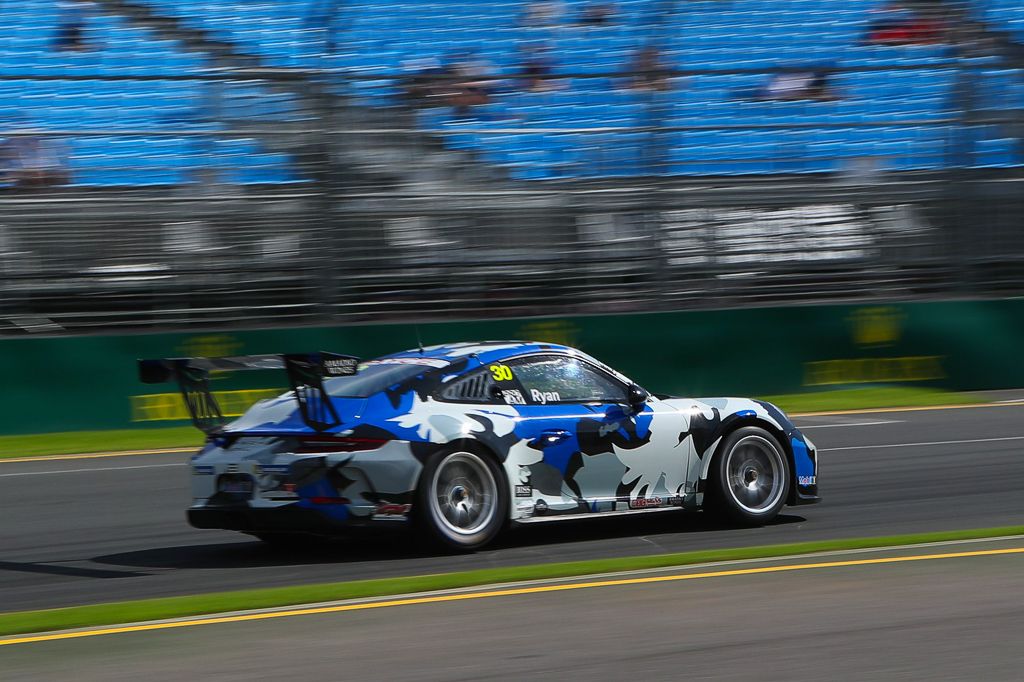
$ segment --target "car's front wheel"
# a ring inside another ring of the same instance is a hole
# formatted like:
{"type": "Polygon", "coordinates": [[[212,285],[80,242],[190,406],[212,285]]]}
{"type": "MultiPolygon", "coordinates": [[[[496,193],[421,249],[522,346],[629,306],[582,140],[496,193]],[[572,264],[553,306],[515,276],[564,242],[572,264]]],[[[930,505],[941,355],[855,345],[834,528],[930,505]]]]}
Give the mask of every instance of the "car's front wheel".
{"type": "Polygon", "coordinates": [[[712,463],[707,494],[709,507],[722,513],[733,520],[746,525],[762,525],[774,519],[784,506],[787,497],[790,477],[787,458],[776,438],[766,431],[757,427],[744,427],[734,431],[726,437],[720,446],[712,463]]]}
{"type": "Polygon", "coordinates": [[[497,536],[507,520],[509,501],[508,487],[496,461],[486,453],[472,446],[456,446],[442,449],[432,455],[425,464],[417,491],[417,503],[414,509],[414,518],[427,538],[449,548],[467,551],[483,547],[497,536]]]}

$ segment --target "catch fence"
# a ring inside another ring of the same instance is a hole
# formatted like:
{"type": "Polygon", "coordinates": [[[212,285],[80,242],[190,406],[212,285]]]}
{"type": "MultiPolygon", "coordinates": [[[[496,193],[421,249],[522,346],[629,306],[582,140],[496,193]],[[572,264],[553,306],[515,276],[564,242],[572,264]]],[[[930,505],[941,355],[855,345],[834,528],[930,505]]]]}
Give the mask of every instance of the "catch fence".
{"type": "Polygon", "coordinates": [[[39,90],[43,105],[67,96],[75,82],[92,97],[110,97],[106,116],[12,128],[5,138],[59,151],[65,161],[55,178],[8,175],[0,206],[0,335],[315,325],[367,322],[650,311],[808,303],[1017,295],[1024,293],[1024,178],[1018,166],[1021,120],[1015,110],[946,108],[940,117],[871,122],[823,114],[811,124],[760,118],[742,122],[673,116],[659,94],[645,95],[631,122],[577,122],[542,118],[558,91],[537,96],[539,121],[501,119],[481,111],[460,119],[442,106],[421,106],[397,96],[368,104],[365,93],[376,87],[396,93],[396,80],[255,71],[184,79],[66,78],[39,90]],[[914,167],[922,148],[870,139],[882,128],[927,131],[930,161],[914,167]],[[190,93],[158,121],[135,94],[155,88],[190,93]],[[1009,161],[989,163],[992,131],[1011,143],[1009,161]],[[856,132],[863,153],[850,154],[842,142],[856,132]]]}

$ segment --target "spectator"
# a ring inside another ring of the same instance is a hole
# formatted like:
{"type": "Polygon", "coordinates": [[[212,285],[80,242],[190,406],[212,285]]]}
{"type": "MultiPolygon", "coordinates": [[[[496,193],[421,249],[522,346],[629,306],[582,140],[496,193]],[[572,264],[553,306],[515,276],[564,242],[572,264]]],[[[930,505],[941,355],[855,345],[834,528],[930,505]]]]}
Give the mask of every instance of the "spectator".
{"type": "Polygon", "coordinates": [[[830,100],[836,98],[830,82],[830,74],[829,70],[822,68],[811,69],[790,69],[782,71],[771,76],[768,81],[756,94],[757,98],[767,100],[830,100]]]}
{"type": "Polygon", "coordinates": [[[322,32],[321,40],[325,54],[333,54],[336,46],[336,23],[339,12],[339,0],[311,0],[306,11],[303,26],[306,28],[322,32]]]}
{"type": "Polygon", "coordinates": [[[6,163],[9,169],[9,178],[18,188],[36,188],[67,184],[68,176],[66,161],[66,151],[58,141],[42,137],[38,132],[30,129],[24,129],[10,134],[5,143],[3,150],[6,163]]]}
{"type": "Polygon", "coordinates": [[[945,27],[937,17],[898,1],[894,0],[871,12],[871,20],[863,40],[866,44],[885,44],[889,45],[933,43],[943,40],[945,27]]]}
{"type": "Polygon", "coordinates": [[[525,89],[535,92],[541,92],[553,90],[558,88],[558,84],[552,77],[554,70],[553,63],[550,57],[550,48],[544,44],[526,45],[520,48],[522,55],[519,69],[522,85],[525,89]]]}
{"type": "Polygon", "coordinates": [[[59,0],[57,4],[58,12],[58,24],[54,47],[59,51],[82,51],[90,48],[85,38],[85,27],[89,16],[95,8],[95,3],[90,0],[59,0]]]}
{"type": "Polygon", "coordinates": [[[565,13],[565,4],[560,0],[533,0],[525,5],[520,22],[522,26],[536,28],[553,26],[558,24],[565,13]]]}
{"type": "Polygon", "coordinates": [[[453,109],[454,115],[459,118],[473,117],[475,106],[488,104],[491,100],[489,92],[478,85],[459,84],[448,93],[446,101],[453,109]]]}
{"type": "Polygon", "coordinates": [[[831,72],[825,69],[817,69],[812,73],[812,78],[805,91],[806,98],[822,101],[835,100],[837,96],[830,80],[831,72]]]}
{"type": "Polygon", "coordinates": [[[488,60],[473,52],[455,54],[449,62],[449,71],[457,79],[467,85],[471,85],[486,89],[492,89],[496,83],[494,76],[497,72],[496,67],[488,60]]]}
{"type": "Polygon", "coordinates": [[[603,26],[611,24],[614,19],[617,12],[617,8],[613,2],[603,2],[595,0],[587,3],[581,10],[578,17],[578,24],[585,26],[603,26]]]}
{"type": "Polygon", "coordinates": [[[438,89],[444,85],[444,77],[446,73],[437,58],[418,58],[406,60],[402,64],[402,70],[404,78],[404,93],[408,103],[414,105],[429,105],[431,100],[437,93],[438,89]]]}
{"type": "Polygon", "coordinates": [[[630,87],[635,90],[642,91],[662,91],[669,89],[669,80],[670,74],[668,68],[662,63],[660,51],[657,47],[649,45],[637,50],[626,67],[627,71],[631,78],[630,87]]]}
{"type": "Polygon", "coordinates": [[[496,85],[494,77],[495,67],[489,61],[471,52],[452,55],[446,70],[450,76],[446,89],[446,102],[454,108],[456,116],[465,117],[472,115],[474,107],[490,103],[492,92],[496,85]]]}

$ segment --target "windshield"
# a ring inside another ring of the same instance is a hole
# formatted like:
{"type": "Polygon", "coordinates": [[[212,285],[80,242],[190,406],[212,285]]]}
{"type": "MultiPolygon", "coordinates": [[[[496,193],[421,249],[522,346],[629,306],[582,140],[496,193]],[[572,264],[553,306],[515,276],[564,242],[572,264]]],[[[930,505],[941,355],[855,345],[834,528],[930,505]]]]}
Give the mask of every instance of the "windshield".
{"type": "Polygon", "coordinates": [[[348,398],[365,398],[412,377],[434,369],[420,364],[405,364],[393,363],[385,361],[374,361],[361,365],[356,375],[332,378],[325,381],[324,386],[328,394],[333,397],[348,398]]]}

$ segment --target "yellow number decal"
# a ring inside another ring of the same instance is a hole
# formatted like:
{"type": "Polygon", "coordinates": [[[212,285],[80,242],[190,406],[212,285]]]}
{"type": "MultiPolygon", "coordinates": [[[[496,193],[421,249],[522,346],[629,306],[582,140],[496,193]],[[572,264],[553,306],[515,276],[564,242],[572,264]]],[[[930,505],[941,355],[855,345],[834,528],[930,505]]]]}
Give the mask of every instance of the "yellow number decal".
{"type": "Polygon", "coordinates": [[[496,364],[488,367],[492,373],[493,378],[495,382],[510,381],[514,378],[511,369],[506,365],[496,364]]]}

